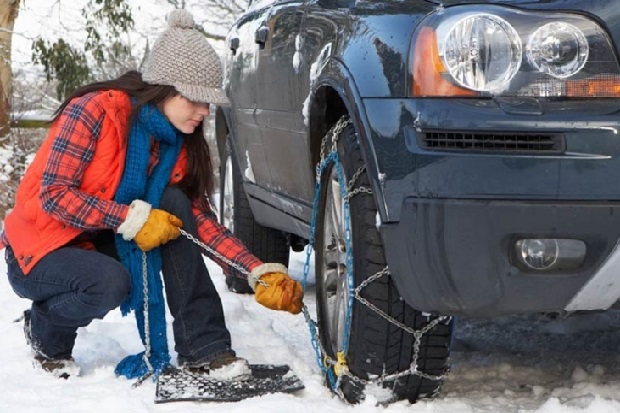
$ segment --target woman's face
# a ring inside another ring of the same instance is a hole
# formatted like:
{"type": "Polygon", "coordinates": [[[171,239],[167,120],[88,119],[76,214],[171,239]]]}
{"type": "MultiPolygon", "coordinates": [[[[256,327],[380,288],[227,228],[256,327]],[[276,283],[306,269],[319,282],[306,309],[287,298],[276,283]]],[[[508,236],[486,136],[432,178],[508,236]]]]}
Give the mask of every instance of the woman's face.
{"type": "Polygon", "coordinates": [[[173,126],[183,133],[188,134],[192,133],[202,122],[205,116],[209,115],[209,104],[194,102],[180,95],[176,95],[176,96],[166,99],[163,103],[161,108],[163,113],[173,126]]]}

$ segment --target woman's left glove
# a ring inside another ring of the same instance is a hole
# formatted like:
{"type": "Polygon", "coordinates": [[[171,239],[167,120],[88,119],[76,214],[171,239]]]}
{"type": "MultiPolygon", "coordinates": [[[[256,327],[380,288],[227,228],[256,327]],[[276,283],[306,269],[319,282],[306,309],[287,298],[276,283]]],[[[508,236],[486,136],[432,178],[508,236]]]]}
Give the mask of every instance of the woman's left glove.
{"type": "Polygon", "coordinates": [[[287,273],[287,269],[281,264],[267,263],[259,266],[254,269],[248,279],[249,284],[255,291],[255,300],[266,307],[275,310],[283,310],[295,314],[301,313],[302,308],[303,290],[301,284],[291,278],[287,273]]]}

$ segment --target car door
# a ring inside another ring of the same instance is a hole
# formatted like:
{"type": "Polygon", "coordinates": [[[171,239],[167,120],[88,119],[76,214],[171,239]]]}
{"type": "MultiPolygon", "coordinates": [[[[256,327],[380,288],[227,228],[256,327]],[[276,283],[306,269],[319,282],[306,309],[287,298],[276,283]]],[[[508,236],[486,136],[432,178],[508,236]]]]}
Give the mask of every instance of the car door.
{"type": "Polygon", "coordinates": [[[225,73],[224,86],[231,103],[228,113],[230,131],[233,137],[230,142],[232,146],[232,151],[244,181],[264,187],[268,186],[270,176],[267,166],[267,162],[259,128],[255,120],[255,116],[257,91],[256,87],[257,51],[258,47],[255,41],[255,34],[263,23],[275,0],[253,0],[246,11],[241,15],[230,30],[226,40],[228,49],[225,61],[225,73]]]}
{"type": "Polygon", "coordinates": [[[313,180],[308,163],[309,157],[303,110],[304,102],[307,96],[300,93],[303,80],[299,74],[301,64],[299,51],[302,41],[300,34],[303,24],[304,0],[276,0],[257,34],[258,55],[256,72],[257,98],[256,121],[260,129],[271,178],[269,191],[287,198],[310,200],[313,195],[313,180]]]}

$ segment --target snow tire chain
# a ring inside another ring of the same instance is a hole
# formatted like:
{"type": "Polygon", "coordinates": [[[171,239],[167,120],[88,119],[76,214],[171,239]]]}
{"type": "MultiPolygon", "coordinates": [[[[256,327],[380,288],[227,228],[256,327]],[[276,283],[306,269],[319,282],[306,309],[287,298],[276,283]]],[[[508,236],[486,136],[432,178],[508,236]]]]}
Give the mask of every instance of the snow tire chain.
{"type": "MultiPolygon", "coordinates": [[[[449,322],[452,317],[444,316],[439,316],[435,318],[422,328],[417,330],[398,321],[361,296],[361,291],[372,282],[389,273],[387,265],[385,268],[362,282],[354,291],[354,298],[390,323],[411,334],[414,338],[412,361],[408,370],[386,375],[385,374],[373,379],[363,379],[353,374],[347,368],[338,378],[336,384],[336,392],[340,398],[345,399],[339,384],[340,384],[343,376],[347,376],[353,381],[365,386],[372,383],[379,383],[396,380],[402,376],[416,375],[422,378],[435,381],[442,380],[446,375],[429,375],[418,370],[417,362],[420,351],[421,341],[423,336],[442,322],[449,322]]],[[[340,134],[351,122],[350,118],[341,118],[336,125],[332,128],[331,133],[326,135],[321,144],[321,158],[316,170],[316,180],[320,182],[322,172],[321,167],[328,155],[326,152],[328,137],[332,139],[332,151],[337,152],[337,142],[340,134]]],[[[366,166],[362,165],[355,173],[348,183],[345,199],[348,203],[352,197],[358,194],[372,194],[372,189],[363,186],[355,187],[355,183],[366,170],[366,166]]],[[[312,339],[318,346],[326,364],[334,366],[338,363],[328,356],[320,341],[318,330],[308,311],[304,307],[304,314],[307,322],[313,324],[316,336],[312,339]]]]}
{"type": "MultiPolygon", "coordinates": [[[[193,242],[220,259],[227,264],[241,273],[249,277],[252,275],[246,270],[238,264],[235,263],[221,254],[211,247],[207,245],[195,237],[191,234],[184,230],[179,228],[180,232],[188,239],[193,242]]],[[[259,279],[255,281],[265,287],[269,287],[269,284],[259,279]]]]}

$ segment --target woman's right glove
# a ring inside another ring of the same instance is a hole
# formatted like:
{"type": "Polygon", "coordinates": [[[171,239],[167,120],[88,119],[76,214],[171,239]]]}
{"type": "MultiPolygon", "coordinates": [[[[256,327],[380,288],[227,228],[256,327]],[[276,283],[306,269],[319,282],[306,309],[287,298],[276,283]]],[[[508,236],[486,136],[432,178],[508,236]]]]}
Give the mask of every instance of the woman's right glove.
{"type": "Polygon", "coordinates": [[[275,310],[282,310],[287,311],[293,314],[297,314],[301,312],[302,308],[303,289],[299,282],[292,279],[287,273],[286,267],[281,264],[273,263],[267,263],[259,266],[254,269],[248,278],[248,282],[255,292],[255,300],[266,307],[275,310]]]}
{"type": "Polygon", "coordinates": [[[125,240],[134,240],[139,248],[143,251],[149,251],[178,237],[180,234],[179,228],[183,226],[182,221],[177,217],[163,210],[157,209],[152,209],[150,204],[140,200],[135,200],[130,204],[130,209],[124,222],[119,226],[118,231],[122,235],[125,240]]]}

